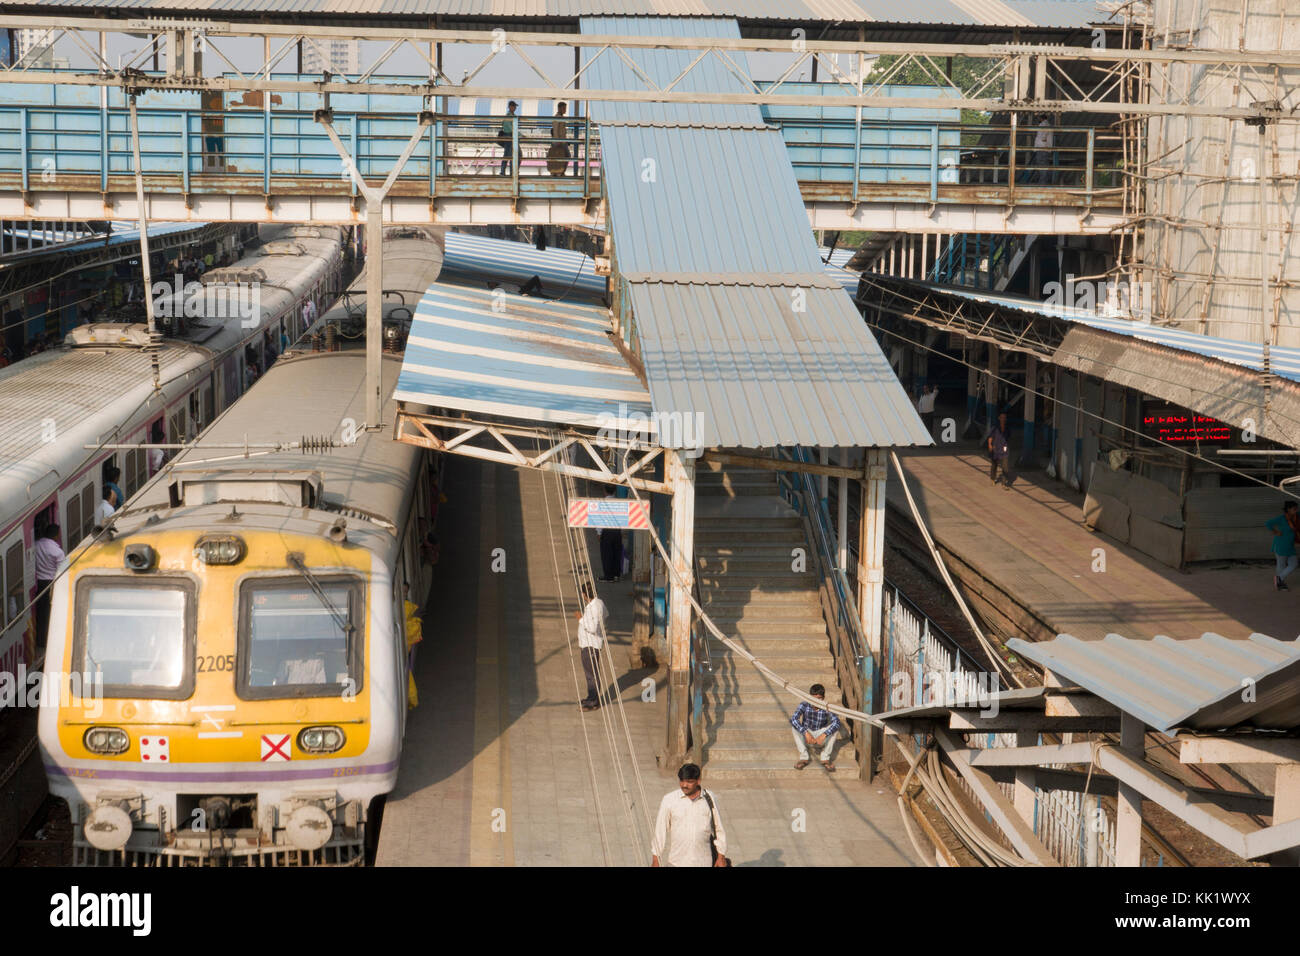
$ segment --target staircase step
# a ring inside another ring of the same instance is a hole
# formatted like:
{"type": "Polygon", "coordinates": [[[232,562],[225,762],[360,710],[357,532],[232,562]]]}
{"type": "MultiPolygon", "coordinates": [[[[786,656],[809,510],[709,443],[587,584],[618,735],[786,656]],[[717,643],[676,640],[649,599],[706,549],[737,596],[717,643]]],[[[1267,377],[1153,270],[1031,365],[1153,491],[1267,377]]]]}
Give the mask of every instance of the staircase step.
{"type": "Polygon", "coordinates": [[[833,778],[856,780],[858,773],[857,765],[850,755],[842,758],[837,752],[835,757],[836,773],[829,773],[817,763],[812,763],[802,771],[794,769],[794,756],[784,762],[776,759],[733,764],[710,762],[707,767],[707,776],[710,781],[779,780],[785,781],[806,780],[814,786],[827,784],[833,778]]]}
{"type": "MultiPolygon", "coordinates": [[[[802,546],[794,546],[790,549],[776,548],[773,554],[747,554],[743,553],[721,554],[714,552],[697,552],[697,565],[699,573],[712,572],[723,574],[752,575],[767,577],[776,577],[782,575],[811,575],[811,570],[793,571],[792,566],[797,556],[790,552],[802,546]]],[[[806,549],[804,549],[804,565],[811,568],[806,549]]]]}
{"type": "MultiPolygon", "coordinates": [[[[745,637],[732,637],[736,642],[755,657],[778,660],[790,657],[828,657],[830,652],[825,631],[819,635],[808,635],[801,637],[745,637]]],[[[708,639],[708,654],[715,659],[728,656],[733,650],[711,635],[708,639]]]]}
{"type": "Polygon", "coordinates": [[[797,519],[794,510],[778,495],[763,494],[734,497],[722,495],[710,495],[696,496],[696,520],[724,520],[730,518],[743,518],[752,521],[782,520],[792,518],[797,519]]]}
{"type": "MultiPolygon", "coordinates": [[[[704,685],[706,692],[713,690],[715,699],[734,690],[740,692],[760,690],[770,687],[778,691],[781,685],[771,680],[744,659],[736,659],[734,667],[719,668],[717,659],[713,659],[713,671],[704,675],[704,685]]],[[[825,659],[820,661],[792,663],[774,658],[759,658],[783,678],[802,691],[817,683],[827,686],[836,686],[836,677],[834,671],[828,668],[825,659]]]]}
{"type": "MultiPolygon", "coordinates": [[[[742,647],[755,657],[763,661],[783,676],[789,677],[786,671],[811,669],[820,670],[829,668],[830,655],[823,639],[819,641],[800,644],[794,641],[785,642],[745,643],[740,642],[742,647]]],[[[734,660],[736,669],[746,668],[753,671],[753,666],[743,657],[719,642],[709,641],[708,650],[715,672],[723,665],[734,660]]]]}
{"type": "Polygon", "coordinates": [[[696,537],[712,534],[725,536],[763,534],[776,531],[797,532],[801,540],[803,528],[802,519],[795,515],[788,515],[766,518],[759,522],[751,520],[740,520],[741,516],[725,515],[702,515],[697,512],[696,519],[696,537]]]}
{"type": "Polygon", "coordinates": [[[769,543],[763,541],[733,543],[728,536],[719,535],[714,539],[703,542],[697,534],[695,553],[701,560],[715,560],[738,559],[765,562],[769,561],[782,562],[788,569],[792,550],[797,547],[807,549],[802,536],[788,536],[789,546],[782,540],[769,543]]]}
{"type": "Polygon", "coordinates": [[[704,600],[700,603],[707,609],[716,609],[721,616],[739,617],[746,608],[767,608],[782,605],[794,605],[810,608],[820,616],[820,593],[814,589],[805,589],[781,591],[771,590],[753,590],[746,588],[721,588],[707,591],[701,589],[704,600]]]}
{"type": "Polygon", "coordinates": [[[822,639],[827,637],[824,623],[819,615],[816,620],[799,621],[795,620],[776,621],[750,620],[730,620],[716,619],[715,624],[724,636],[751,641],[764,641],[769,639],[784,640],[795,640],[815,635],[822,639]]]}

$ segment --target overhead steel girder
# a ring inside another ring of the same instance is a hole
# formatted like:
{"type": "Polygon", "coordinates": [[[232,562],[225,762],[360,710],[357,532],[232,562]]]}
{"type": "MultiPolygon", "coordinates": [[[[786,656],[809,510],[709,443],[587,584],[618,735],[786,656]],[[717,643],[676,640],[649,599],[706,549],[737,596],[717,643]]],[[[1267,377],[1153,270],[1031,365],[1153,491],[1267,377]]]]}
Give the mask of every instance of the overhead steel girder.
{"type": "Polygon", "coordinates": [[[858,298],[859,305],[865,308],[867,320],[871,322],[873,309],[968,338],[993,344],[1003,349],[1026,353],[1047,361],[1052,360],[1067,330],[1050,316],[1039,316],[1006,307],[997,303],[976,301],[911,284],[892,281],[890,277],[866,273],[861,282],[879,298],[858,298]]]}
{"type": "Polygon", "coordinates": [[[72,35],[80,46],[99,59],[79,32],[157,32],[178,35],[185,49],[227,36],[264,38],[268,56],[258,70],[233,77],[210,77],[180,73],[164,76],[118,70],[100,59],[98,73],[46,73],[23,66],[0,70],[0,82],[120,86],[138,89],[187,89],[294,92],[361,92],[432,96],[504,98],[526,96],[557,100],[577,96],[590,101],[822,105],[831,100],[845,106],[950,108],[961,107],[984,110],[1055,111],[1139,115],[1178,114],[1278,121],[1298,119],[1293,111],[1300,102],[1300,88],[1292,88],[1268,101],[1246,106],[1224,106],[1195,103],[1133,103],[1114,100],[1114,73],[1174,63],[1192,63],[1225,73],[1246,66],[1279,71],[1279,84],[1287,71],[1300,69],[1300,56],[1279,51],[1123,50],[1024,44],[980,45],[944,44],[916,45],[893,43],[696,38],[665,38],[497,31],[414,30],[389,27],[311,27],[310,38],[343,37],[391,42],[355,83],[344,78],[315,81],[275,78],[272,71],[295,42],[309,38],[298,24],[244,24],[196,19],[149,18],[120,20],[73,16],[55,17],[10,17],[12,29],[43,29],[72,35]],[[468,78],[472,80],[492,58],[509,49],[562,46],[596,51],[593,56],[664,47],[702,51],[679,75],[661,87],[643,77],[645,90],[578,90],[583,68],[558,83],[521,55],[545,85],[538,87],[492,87],[452,82],[428,56],[430,80],[422,84],[373,80],[381,65],[404,45],[426,44],[485,44],[492,50],[468,78]],[[794,53],[825,63],[835,94],[777,93],[785,81],[736,93],[682,91],[675,88],[700,62],[736,51],[794,53]],[[841,54],[901,57],[926,71],[938,59],[958,55],[989,61],[977,93],[987,94],[1001,85],[1000,96],[974,95],[960,98],[884,96],[882,77],[860,77],[840,70],[831,56],[841,54]],[[1055,84],[1065,98],[1050,98],[1036,83],[1031,97],[1005,93],[1028,91],[1027,70],[1053,68],[1062,73],[1065,64],[1086,64],[1112,77],[1088,89],[1055,84]],[[271,56],[272,41],[279,45],[271,56]]]}
{"type": "Polygon", "coordinates": [[[643,491],[672,494],[671,481],[644,477],[643,473],[662,455],[664,448],[643,442],[576,430],[514,425],[441,415],[417,413],[399,407],[394,432],[395,440],[436,451],[534,470],[549,471],[615,485],[626,485],[643,491]],[[614,449],[628,454],[628,464],[621,473],[610,470],[596,448],[614,449]],[[590,465],[566,462],[562,456],[571,449],[585,455],[590,465]],[[522,450],[520,439],[535,443],[538,449],[522,450]],[[451,431],[451,436],[439,435],[438,430],[451,431]]]}

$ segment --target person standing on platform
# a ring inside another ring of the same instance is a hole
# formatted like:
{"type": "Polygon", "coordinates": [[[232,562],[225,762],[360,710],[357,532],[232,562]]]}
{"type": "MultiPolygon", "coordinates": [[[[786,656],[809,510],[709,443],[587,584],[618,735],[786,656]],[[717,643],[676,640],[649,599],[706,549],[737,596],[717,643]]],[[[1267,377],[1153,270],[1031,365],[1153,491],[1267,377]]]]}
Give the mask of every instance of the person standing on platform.
{"type": "Polygon", "coordinates": [[[1275,558],[1276,566],[1274,581],[1275,590],[1288,590],[1285,580],[1297,567],[1296,541],[1300,534],[1297,529],[1300,528],[1300,515],[1296,501],[1288,499],[1283,503],[1283,512],[1268,521],[1265,526],[1273,532],[1272,552],[1275,558]]]}
{"type": "Polygon", "coordinates": [[[937,385],[928,385],[923,391],[918,401],[918,411],[928,433],[933,437],[933,429],[938,389],[937,385]]]}
{"type": "MultiPolygon", "coordinates": [[[[838,716],[826,709],[817,707],[804,700],[798,706],[790,720],[799,757],[794,768],[801,771],[810,761],[806,743],[822,748],[819,757],[824,768],[829,772],[836,772],[832,758],[840,725],[838,716]]],[[[810,687],[809,693],[821,702],[825,701],[825,688],[818,682],[810,687]]]]}
{"type": "Polygon", "coordinates": [[[547,151],[547,164],[548,172],[553,176],[565,176],[570,156],[569,147],[567,143],[568,133],[567,124],[564,119],[567,112],[567,103],[562,101],[557,104],[556,117],[552,124],[551,135],[553,141],[547,151]]]}
{"type": "Polygon", "coordinates": [[[700,785],[701,770],[698,765],[687,763],[678,770],[679,789],[668,793],[661,802],[652,839],[652,867],[659,867],[662,863],[674,867],[726,867],[731,865],[726,856],[726,836],[714,796],[700,785]]]}
{"type": "Polygon", "coordinates": [[[66,559],[66,555],[59,543],[61,529],[58,524],[51,523],[43,529],[35,545],[34,556],[37,597],[35,606],[36,626],[36,639],[40,642],[40,646],[45,646],[50,615],[51,597],[51,588],[61,563],[66,559]]]}
{"type": "Polygon", "coordinates": [[[582,596],[586,602],[584,610],[576,615],[579,619],[578,632],[578,644],[588,691],[580,706],[585,711],[591,711],[600,707],[599,682],[599,665],[600,653],[604,646],[604,634],[609,615],[606,604],[584,585],[582,596]]]}
{"type": "Polygon", "coordinates": [[[1006,412],[998,414],[998,423],[989,434],[987,441],[987,446],[991,457],[990,472],[990,478],[993,484],[998,484],[998,473],[1000,468],[1004,490],[1010,490],[1012,479],[1009,469],[1009,436],[1006,412]]]}
{"type": "Polygon", "coordinates": [[[503,154],[499,174],[503,176],[509,173],[513,156],[516,161],[519,157],[514,152],[513,142],[517,103],[512,100],[508,102],[507,113],[499,129],[497,138],[503,149],[503,154]]]}
{"type": "MultiPolygon", "coordinates": [[[[622,575],[623,555],[623,540],[621,528],[601,528],[598,534],[600,547],[602,570],[601,583],[617,582],[622,575]]],[[[607,493],[606,498],[611,499],[617,497],[612,489],[607,493]]]]}

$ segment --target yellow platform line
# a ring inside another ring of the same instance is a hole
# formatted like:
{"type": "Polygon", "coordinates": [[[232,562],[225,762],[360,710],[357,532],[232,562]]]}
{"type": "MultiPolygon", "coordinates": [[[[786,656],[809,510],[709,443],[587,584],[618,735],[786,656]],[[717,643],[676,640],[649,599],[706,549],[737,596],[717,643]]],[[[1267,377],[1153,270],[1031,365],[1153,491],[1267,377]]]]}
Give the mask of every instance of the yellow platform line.
{"type": "Polygon", "coordinates": [[[496,574],[491,569],[493,549],[504,546],[497,533],[496,469],[484,464],[480,514],[480,565],[477,613],[474,722],[469,861],[471,866],[514,866],[514,860],[509,751],[508,676],[503,615],[503,587],[513,561],[522,560],[522,555],[507,554],[506,573],[496,574]]]}

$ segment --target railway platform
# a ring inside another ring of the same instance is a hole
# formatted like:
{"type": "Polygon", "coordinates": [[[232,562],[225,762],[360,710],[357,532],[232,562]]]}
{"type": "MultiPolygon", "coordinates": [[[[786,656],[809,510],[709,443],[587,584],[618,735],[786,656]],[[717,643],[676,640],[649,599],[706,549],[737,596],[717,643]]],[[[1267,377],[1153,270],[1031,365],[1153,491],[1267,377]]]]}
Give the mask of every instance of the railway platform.
{"type": "MultiPolygon", "coordinates": [[[[1082,495],[1038,472],[1017,473],[1010,492],[991,483],[987,458],[974,443],[920,450],[898,450],[916,503],[953,574],[980,614],[1007,636],[1043,640],[1065,632],[1084,639],[1100,639],[1110,632],[1136,638],[1165,634],[1176,639],[1197,638],[1207,631],[1242,640],[1255,631],[1282,640],[1296,639],[1299,594],[1273,590],[1271,565],[1219,562],[1182,573],[1083,525],[1082,495]],[[1104,571],[1097,560],[1103,549],[1104,571]]],[[[888,484],[889,540],[928,568],[933,564],[915,531],[903,490],[892,471],[888,484]]],[[[1260,528],[1260,558],[1269,557],[1268,532],[1260,528]]]]}
{"type": "MultiPolygon", "coordinates": [[[[628,583],[600,584],[600,593],[609,608],[608,636],[628,733],[616,706],[585,713],[579,709],[581,667],[570,655],[568,640],[576,641],[576,599],[554,477],[452,457],[448,464],[440,527],[441,555],[426,612],[415,674],[420,700],[407,725],[399,782],[384,811],[376,861],[378,866],[647,866],[650,828],[662,796],[676,786],[675,768],[658,768],[655,753],[663,746],[667,716],[666,672],[631,666],[632,590],[628,583]],[[493,571],[494,550],[503,548],[504,570],[493,571]],[[645,680],[655,681],[655,698],[648,701],[645,680]]],[[[871,786],[844,772],[833,776],[811,767],[798,780],[711,781],[707,762],[703,782],[715,795],[728,833],[728,855],[740,866],[918,865],[899,815],[894,792],[881,782],[871,786]]],[[[773,707],[793,709],[793,701],[773,700],[773,707]]]]}

